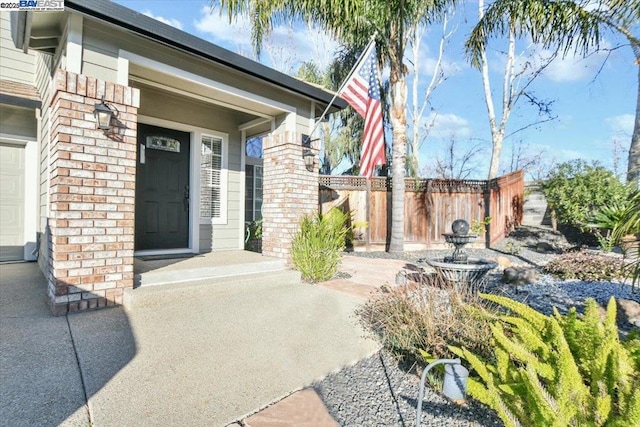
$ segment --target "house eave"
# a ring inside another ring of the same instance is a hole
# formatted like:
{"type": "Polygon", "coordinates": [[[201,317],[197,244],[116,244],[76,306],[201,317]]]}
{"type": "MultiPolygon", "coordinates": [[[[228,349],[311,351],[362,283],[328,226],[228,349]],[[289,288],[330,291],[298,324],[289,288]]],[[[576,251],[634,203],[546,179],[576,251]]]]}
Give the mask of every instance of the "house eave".
{"type": "MultiPolygon", "coordinates": [[[[331,102],[334,93],[299,80],[204,40],[152,18],[110,1],[96,0],[65,0],[65,9],[115,26],[137,35],[215,63],[311,100],[325,106],[331,102]]],[[[28,24],[28,18],[25,12],[12,12],[12,30],[14,42],[18,48],[23,48],[28,42],[26,31],[28,24]]],[[[340,98],[336,98],[331,107],[331,111],[337,111],[347,107],[347,103],[340,98]]]]}

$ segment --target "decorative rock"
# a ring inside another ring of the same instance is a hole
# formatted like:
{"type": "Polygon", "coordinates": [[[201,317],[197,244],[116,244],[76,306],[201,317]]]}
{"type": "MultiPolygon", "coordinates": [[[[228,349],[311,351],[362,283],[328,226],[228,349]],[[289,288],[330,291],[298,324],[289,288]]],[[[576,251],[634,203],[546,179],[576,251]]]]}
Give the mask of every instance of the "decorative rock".
{"type": "Polygon", "coordinates": [[[536,252],[541,253],[556,253],[556,248],[555,250],[554,246],[547,242],[542,241],[544,242],[539,242],[537,243],[535,248],[536,252]]]}
{"type": "Polygon", "coordinates": [[[640,328],[640,304],[635,301],[624,299],[617,299],[617,312],[618,322],[627,322],[632,325],[636,327],[640,328]]]}
{"type": "Polygon", "coordinates": [[[499,268],[503,270],[508,268],[511,267],[511,261],[508,257],[502,256],[497,256],[494,261],[498,264],[499,268]]]}
{"type": "Polygon", "coordinates": [[[533,283],[537,280],[538,274],[536,270],[532,268],[520,267],[509,267],[504,270],[503,275],[502,282],[516,286],[521,286],[533,283]]]}

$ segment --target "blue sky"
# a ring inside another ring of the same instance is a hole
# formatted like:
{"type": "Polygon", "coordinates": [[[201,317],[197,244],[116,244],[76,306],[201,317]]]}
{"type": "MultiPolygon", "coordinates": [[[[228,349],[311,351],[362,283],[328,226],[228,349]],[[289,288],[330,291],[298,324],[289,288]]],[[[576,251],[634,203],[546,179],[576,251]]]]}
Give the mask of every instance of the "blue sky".
{"type": "MultiPolygon", "coordinates": [[[[507,162],[513,144],[521,140],[524,148],[532,155],[544,152],[539,168],[544,169],[552,164],[577,158],[597,160],[608,167],[626,170],[626,157],[635,115],[638,67],[629,46],[623,46],[608,53],[597,53],[585,58],[572,56],[554,60],[531,86],[537,98],[553,101],[551,113],[558,119],[522,131],[505,141],[502,159],[507,162]],[[617,163],[614,146],[618,147],[620,159],[617,163]]],[[[482,178],[486,175],[491,140],[480,72],[470,67],[464,58],[462,46],[477,15],[477,2],[470,1],[450,19],[449,29],[456,28],[445,49],[444,60],[447,78],[435,91],[431,99],[430,111],[422,122],[431,124],[429,135],[420,148],[420,167],[428,175],[428,166],[443,153],[452,137],[461,151],[476,144],[484,149],[484,157],[478,159],[474,178],[482,178]]],[[[250,43],[250,26],[245,18],[231,25],[215,11],[211,13],[208,0],[183,0],[179,2],[166,0],[115,0],[120,4],[231,50],[255,59],[250,43]]],[[[298,24],[279,25],[263,48],[261,62],[287,73],[294,73],[301,61],[314,60],[322,67],[328,64],[337,45],[321,31],[298,24]]],[[[421,94],[432,73],[443,28],[437,24],[425,31],[419,55],[421,94]]],[[[500,92],[502,85],[502,65],[505,61],[498,52],[504,43],[491,42],[488,54],[493,90],[500,92]]],[[[523,101],[512,113],[507,129],[508,134],[535,121],[538,112],[523,101]]],[[[601,45],[607,47],[617,47],[625,42],[620,36],[606,32],[601,45]]],[[[530,45],[518,61],[522,62],[543,51],[530,45]]],[[[499,93],[494,101],[499,112],[501,103],[499,93]]],[[[526,40],[519,43],[519,48],[527,44],[526,40]]]]}

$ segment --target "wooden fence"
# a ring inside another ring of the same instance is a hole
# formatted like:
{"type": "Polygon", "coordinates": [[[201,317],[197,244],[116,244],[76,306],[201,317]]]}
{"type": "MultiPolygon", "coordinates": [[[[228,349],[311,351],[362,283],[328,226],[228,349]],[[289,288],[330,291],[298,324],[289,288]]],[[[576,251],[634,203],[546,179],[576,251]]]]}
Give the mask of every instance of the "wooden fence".
{"type": "MultiPolygon", "coordinates": [[[[489,216],[493,219],[474,246],[490,246],[503,238],[517,225],[521,224],[523,211],[524,176],[522,171],[517,171],[490,181],[477,180],[406,179],[405,206],[405,249],[419,249],[442,248],[448,247],[442,235],[451,231],[451,222],[461,217],[469,222],[480,221],[489,216]]],[[[340,176],[321,176],[319,180],[320,187],[319,198],[321,212],[325,213],[334,207],[351,212],[356,246],[380,249],[388,244],[390,235],[391,209],[391,182],[390,178],[376,177],[368,181],[362,177],[340,176]]]]}

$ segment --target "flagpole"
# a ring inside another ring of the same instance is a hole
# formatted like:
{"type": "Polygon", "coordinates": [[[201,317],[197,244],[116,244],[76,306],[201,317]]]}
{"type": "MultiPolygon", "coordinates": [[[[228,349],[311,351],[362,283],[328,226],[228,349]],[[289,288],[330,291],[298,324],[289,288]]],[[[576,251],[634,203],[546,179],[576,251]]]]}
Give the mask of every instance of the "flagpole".
{"type": "Polygon", "coordinates": [[[354,72],[358,67],[362,61],[364,59],[375,42],[375,39],[377,35],[377,31],[375,31],[371,37],[366,47],[350,71],[346,79],[344,79],[339,88],[335,93],[333,97],[316,123],[315,123],[314,127],[307,137],[303,142],[303,145],[308,144],[313,134],[317,129],[319,125],[322,121],[326,115],[328,111],[337,98],[344,87],[344,86],[349,80],[354,72]]]}

